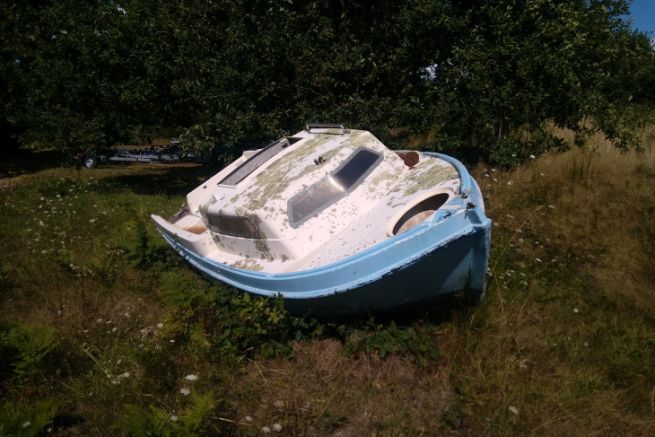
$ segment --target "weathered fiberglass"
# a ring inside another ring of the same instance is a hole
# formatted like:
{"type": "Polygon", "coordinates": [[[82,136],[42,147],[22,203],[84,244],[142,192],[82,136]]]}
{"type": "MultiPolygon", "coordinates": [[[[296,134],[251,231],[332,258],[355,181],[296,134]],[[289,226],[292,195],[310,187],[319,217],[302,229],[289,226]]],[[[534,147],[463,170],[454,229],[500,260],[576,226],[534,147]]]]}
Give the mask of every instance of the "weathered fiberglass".
{"type": "Polygon", "coordinates": [[[391,151],[369,132],[329,125],[311,126],[307,129],[258,151],[248,152],[188,194],[186,208],[169,221],[153,214],[153,219],[164,239],[196,269],[208,276],[254,294],[271,297],[281,296],[289,309],[295,312],[352,313],[387,309],[462,290],[478,297],[483,296],[490,241],[491,221],[485,216],[483,199],[476,183],[459,161],[441,154],[391,151]]]}

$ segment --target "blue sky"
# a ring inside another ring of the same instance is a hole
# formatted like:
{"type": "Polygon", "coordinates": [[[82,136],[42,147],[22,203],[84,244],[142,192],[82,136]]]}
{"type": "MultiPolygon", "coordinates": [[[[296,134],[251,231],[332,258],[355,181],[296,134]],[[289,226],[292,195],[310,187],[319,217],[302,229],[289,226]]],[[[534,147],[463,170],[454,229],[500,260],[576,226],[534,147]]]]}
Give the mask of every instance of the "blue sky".
{"type": "Polygon", "coordinates": [[[633,27],[648,34],[651,39],[655,39],[655,0],[633,0],[630,8],[633,27]]]}

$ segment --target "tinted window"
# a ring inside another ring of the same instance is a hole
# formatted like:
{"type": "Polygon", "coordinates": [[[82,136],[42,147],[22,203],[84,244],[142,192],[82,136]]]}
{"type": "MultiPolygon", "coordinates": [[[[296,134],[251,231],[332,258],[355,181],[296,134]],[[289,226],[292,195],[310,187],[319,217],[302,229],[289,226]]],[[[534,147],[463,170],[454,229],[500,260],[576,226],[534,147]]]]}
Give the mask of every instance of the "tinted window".
{"type": "Polygon", "coordinates": [[[344,195],[344,191],[340,186],[335,183],[330,181],[331,176],[329,176],[314,184],[290,199],[288,207],[289,211],[289,219],[292,227],[296,227],[321,211],[344,195]]]}
{"type": "Polygon", "coordinates": [[[218,214],[207,214],[206,219],[211,230],[217,233],[230,236],[244,238],[255,239],[259,239],[263,238],[260,230],[253,222],[250,218],[246,217],[218,214]]]}
{"type": "Polygon", "coordinates": [[[377,161],[380,157],[380,155],[368,149],[360,149],[354,153],[350,159],[339,169],[334,174],[334,179],[343,187],[347,190],[356,184],[377,161]]]}
{"type": "Polygon", "coordinates": [[[288,202],[288,213],[290,225],[295,228],[299,226],[345,196],[364,180],[364,179],[382,159],[382,155],[364,147],[354,151],[344,163],[332,173],[291,198],[288,202]]]}

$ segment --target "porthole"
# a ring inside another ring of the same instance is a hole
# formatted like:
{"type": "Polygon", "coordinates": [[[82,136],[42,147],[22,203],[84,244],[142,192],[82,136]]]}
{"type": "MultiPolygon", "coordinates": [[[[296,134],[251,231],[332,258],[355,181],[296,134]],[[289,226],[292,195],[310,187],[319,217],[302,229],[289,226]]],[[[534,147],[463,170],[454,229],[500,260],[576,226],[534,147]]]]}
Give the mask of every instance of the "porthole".
{"type": "Polygon", "coordinates": [[[449,197],[448,193],[440,193],[424,199],[411,207],[394,222],[392,230],[392,235],[397,235],[407,231],[417,226],[433,215],[436,211],[448,201],[449,197]]]}

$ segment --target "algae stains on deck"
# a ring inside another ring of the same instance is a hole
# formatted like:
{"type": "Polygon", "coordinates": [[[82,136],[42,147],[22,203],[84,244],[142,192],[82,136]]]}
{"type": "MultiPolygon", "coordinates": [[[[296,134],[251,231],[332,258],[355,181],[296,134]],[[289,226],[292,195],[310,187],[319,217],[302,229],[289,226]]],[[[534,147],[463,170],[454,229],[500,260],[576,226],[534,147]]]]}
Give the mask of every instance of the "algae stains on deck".
{"type": "Polygon", "coordinates": [[[245,200],[242,206],[246,209],[251,211],[261,209],[269,200],[281,198],[281,194],[293,181],[318,168],[315,164],[308,164],[298,172],[296,168],[298,161],[310,153],[328,140],[334,138],[327,135],[317,135],[317,137],[308,140],[296,149],[282,157],[256,176],[256,184],[248,191],[244,193],[245,200]],[[293,175],[295,169],[297,174],[293,175]]]}
{"type": "Polygon", "coordinates": [[[263,260],[267,260],[271,261],[275,259],[274,258],[269,247],[267,242],[266,235],[263,231],[261,227],[261,220],[258,215],[252,214],[244,215],[249,218],[255,227],[256,228],[256,232],[253,239],[256,249],[259,253],[259,258],[263,260]]]}
{"type": "Polygon", "coordinates": [[[431,188],[439,184],[459,177],[457,171],[452,165],[444,163],[435,159],[423,159],[419,164],[414,167],[415,173],[411,173],[411,179],[406,179],[409,186],[405,191],[403,195],[408,196],[422,190],[431,188]]]}
{"type": "Polygon", "coordinates": [[[402,176],[403,170],[402,168],[392,168],[392,169],[382,172],[371,179],[371,183],[368,191],[376,196],[382,193],[386,193],[390,191],[398,181],[401,176],[402,176]]]}
{"type": "Polygon", "coordinates": [[[233,267],[246,270],[259,271],[263,270],[263,266],[261,266],[258,262],[253,259],[245,258],[246,259],[239,260],[231,264],[229,264],[233,267]]]}
{"type": "Polygon", "coordinates": [[[345,139],[326,134],[319,134],[307,140],[294,150],[281,157],[267,168],[256,176],[256,184],[249,190],[244,193],[245,200],[242,206],[248,210],[253,211],[263,208],[267,201],[282,198],[281,194],[295,181],[315,171],[320,170],[327,164],[329,160],[337,155],[345,149],[351,149],[359,144],[363,144],[370,141],[375,141],[374,137],[366,132],[356,132],[351,135],[348,142],[344,145],[345,139]],[[320,156],[324,159],[323,165],[318,165],[311,161],[299,170],[297,165],[306,163],[313,153],[326,143],[335,140],[335,147],[320,156]]]}

